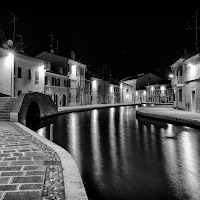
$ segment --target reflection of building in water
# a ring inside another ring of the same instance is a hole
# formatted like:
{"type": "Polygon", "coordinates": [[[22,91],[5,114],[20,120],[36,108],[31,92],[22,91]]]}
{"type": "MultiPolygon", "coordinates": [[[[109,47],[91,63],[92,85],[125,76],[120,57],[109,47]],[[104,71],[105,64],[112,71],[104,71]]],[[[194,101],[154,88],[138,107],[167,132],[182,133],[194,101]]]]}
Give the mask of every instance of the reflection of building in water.
{"type": "Polygon", "coordinates": [[[117,152],[116,143],[116,137],[115,122],[115,118],[114,120],[115,114],[115,108],[111,107],[109,110],[109,134],[110,154],[112,162],[112,167],[114,171],[118,170],[115,168],[117,165],[117,154],[116,150],[117,152]]]}
{"type": "Polygon", "coordinates": [[[181,155],[180,153],[181,167],[181,171],[183,174],[182,184],[187,188],[187,195],[193,199],[200,199],[200,180],[199,175],[198,150],[197,146],[198,148],[197,140],[195,140],[192,134],[187,132],[187,131],[182,132],[182,133],[180,149],[181,155]]]}
{"type": "MultiPolygon", "coordinates": [[[[199,168],[198,147],[198,143],[197,145],[198,140],[196,140],[194,135],[186,131],[183,131],[176,140],[172,139],[173,140],[164,139],[162,140],[163,152],[165,164],[165,170],[171,186],[173,186],[173,190],[176,194],[177,197],[188,195],[188,199],[199,199],[200,195],[199,189],[200,187],[199,168]]],[[[173,126],[169,125],[169,130],[173,135],[173,126]]]]}
{"type": "Polygon", "coordinates": [[[81,162],[80,164],[82,157],[81,158],[80,143],[80,132],[79,119],[76,113],[70,113],[69,122],[68,131],[69,137],[69,141],[70,147],[69,145],[70,152],[75,160],[77,164],[81,174],[82,171],[81,164],[81,162]]]}
{"type": "Polygon", "coordinates": [[[53,141],[53,132],[54,124],[50,124],[50,141],[53,141]]]}
{"type": "Polygon", "coordinates": [[[101,153],[100,144],[99,126],[99,111],[96,109],[91,112],[91,133],[92,131],[91,137],[92,153],[92,157],[94,166],[94,170],[93,171],[97,174],[93,176],[96,178],[96,182],[102,186],[103,186],[101,177],[102,173],[102,166],[103,166],[101,153]]]}
{"type": "Polygon", "coordinates": [[[38,135],[39,135],[50,140],[51,141],[53,141],[53,132],[54,124],[48,124],[50,125],[41,128],[37,130],[38,135]]]}

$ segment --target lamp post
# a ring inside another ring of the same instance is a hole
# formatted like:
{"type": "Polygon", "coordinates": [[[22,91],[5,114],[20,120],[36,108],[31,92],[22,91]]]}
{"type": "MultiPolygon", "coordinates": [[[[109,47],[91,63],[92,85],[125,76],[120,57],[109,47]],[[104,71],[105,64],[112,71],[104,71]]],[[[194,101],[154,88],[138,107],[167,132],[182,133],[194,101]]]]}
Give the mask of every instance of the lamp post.
{"type": "Polygon", "coordinates": [[[196,45],[195,43],[197,50],[198,48],[198,37],[197,39],[198,31],[198,12],[199,8],[197,8],[196,13],[196,45]]]}
{"type": "Polygon", "coordinates": [[[11,96],[14,97],[14,54],[10,52],[9,52],[8,56],[10,61],[11,71],[11,96]]]}

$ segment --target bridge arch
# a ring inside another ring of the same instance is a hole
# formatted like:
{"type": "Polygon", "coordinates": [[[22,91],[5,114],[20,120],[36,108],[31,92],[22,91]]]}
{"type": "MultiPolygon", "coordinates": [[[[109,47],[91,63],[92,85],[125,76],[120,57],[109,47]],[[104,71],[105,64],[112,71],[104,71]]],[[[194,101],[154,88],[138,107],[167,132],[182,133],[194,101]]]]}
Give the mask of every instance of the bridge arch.
{"type": "Polygon", "coordinates": [[[25,93],[20,95],[17,100],[10,115],[10,120],[19,122],[24,125],[26,125],[26,122],[27,118],[43,118],[54,115],[58,112],[58,108],[57,107],[49,95],[46,95],[38,92],[34,92],[32,93],[25,93]]]}

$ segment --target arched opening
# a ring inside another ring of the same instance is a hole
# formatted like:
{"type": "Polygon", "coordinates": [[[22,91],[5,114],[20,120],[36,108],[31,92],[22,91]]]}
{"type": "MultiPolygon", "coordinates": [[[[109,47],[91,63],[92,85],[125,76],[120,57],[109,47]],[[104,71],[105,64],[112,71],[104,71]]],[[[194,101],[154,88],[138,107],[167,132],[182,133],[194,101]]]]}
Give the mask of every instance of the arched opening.
{"type": "Polygon", "coordinates": [[[30,103],[27,110],[26,118],[26,122],[27,126],[29,123],[30,125],[32,121],[39,120],[40,116],[40,110],[38,104],[34,101],[30,103]]]}
{"type": "Polygon", "coordinates": [[[63,94],[62,101],[62,105],[65,106],[66,106],[66,96],[67,95],[63,94]]]}

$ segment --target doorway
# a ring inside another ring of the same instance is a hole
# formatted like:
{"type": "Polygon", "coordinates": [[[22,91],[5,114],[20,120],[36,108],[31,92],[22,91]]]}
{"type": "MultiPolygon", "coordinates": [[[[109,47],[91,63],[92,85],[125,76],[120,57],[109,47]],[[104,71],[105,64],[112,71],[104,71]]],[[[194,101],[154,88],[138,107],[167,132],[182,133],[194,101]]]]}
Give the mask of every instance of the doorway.
{"type": "Polygon", "coordinates": [[[196,94],[195,90],[192,90],[191,93],[191,112],[195,112],[196,108],[196,94]]]}

